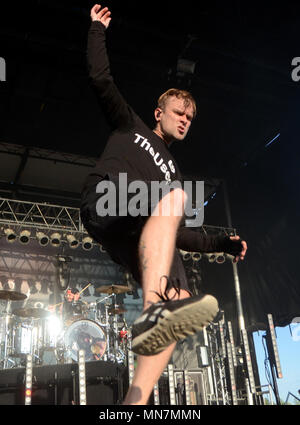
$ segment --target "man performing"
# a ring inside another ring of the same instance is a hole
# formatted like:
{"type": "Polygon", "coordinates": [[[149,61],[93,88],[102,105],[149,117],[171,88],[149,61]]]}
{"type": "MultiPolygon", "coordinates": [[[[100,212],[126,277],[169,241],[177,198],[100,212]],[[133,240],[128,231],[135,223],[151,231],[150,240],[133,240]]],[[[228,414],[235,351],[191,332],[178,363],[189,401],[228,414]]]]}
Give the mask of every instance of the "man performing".
{"type": "Polygon", "coordinates": [[[120,186],[119,173],[126,173],[128,184],[135,181],[143,181],[149,188],[152,181],[169,184],[174,181],[183,181],[177,165],[168,148],[171,142],[184,139],[196,113],[196,104],[190,93],[182,90],[170,89],[159,98],[154,114],[156,125],[153,131],[147,126],[125,101],[111,77],[105,42],[105,32],[111,20],[111,12],[97,4],[91,10],[91,24],[88,36],[88,61],[90,82],[112,131],[103,153],[92,173],[87,178],[82,193],[81,216],[84,226],[93,239],[102,244],[114,261],[126,267],[143,289],[143,313],[134,323],[132,329],[132,350],[138,354],[138,362],[133,382],[127,394],[123,404],[146,404],[155,384],[166,366],[170,358],[177,341],[202,330],[214,318],[218,311],[217,301],[211,295],[191,296],[181,258],[176,248],[194,252],[225,252],[234,256],[236,261],[245,257],[247,244],[237,236],[232,237],[203,235],[184,226],[184,208],[187,198],[183,189],[175,188],[166,194],[154,205],[147,199],[148,216],[124,214],[124,206],[119,199],[120,186]],[[104,195],[98,186],[104,182],[109,183],[114,186],[117,214],[102,216],[99,210],[99,201],[104,195]],[[168,206],[170,214],[163,214],[168,206]]]}

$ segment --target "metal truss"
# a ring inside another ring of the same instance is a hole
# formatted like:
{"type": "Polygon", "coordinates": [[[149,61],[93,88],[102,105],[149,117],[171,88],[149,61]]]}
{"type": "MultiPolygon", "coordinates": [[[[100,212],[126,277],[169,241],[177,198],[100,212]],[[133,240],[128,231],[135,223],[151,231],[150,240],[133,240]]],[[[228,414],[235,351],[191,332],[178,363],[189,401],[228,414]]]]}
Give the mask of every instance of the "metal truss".
{"type": "MultiPolygon", "coordinates": [[[[1,251],[0,262],[0,270],[3,275],[11,277],[22,275],[26,279],[41,277],[45,279],[52,279],[56,272],[57,256],[50,255],[49,253],[41,253],[25,252],[21,252],[12,248],[8,249],[0,247],[1,251]]],[[[107,256],[103,255],[101,257],[101,264],[97,258],[85,258],[73,256],[73,264],[77,271],[72,276],[72,280],[79,283],[87,280],[95,280],[95,278],[102,280],[110,280],[113,278],[114,282],[119,279],[119,275],[115,266],[107,256]]]]}
{"type": "Polygon", "coordinates": [[[208,225],[203,225],[198,228],[195,229],[195,231],[200,232],[207,235],[214,235],[218,234],[226,236],[232,235],[233,237],[236,233],[236,229],[234,228],[228,227],[224,227],[208,225]]]}
{"type": "Polygon", "coordinates": [[[229,390],[227,387],[226,374],[226,370],[224,360],[224,354],[218,337],[217,336],[219,329],[219,324],[212,323],[207,329],[209,347],[212,358],[212,369],[214,385],[214,397],[211,398],[215,400],[216,404],[227,405],[231,405],[231,399],[229,390]]]}
{"type": "Polygon", "coordinates": [[[61,231],[73,233],[87,233],[84,228],[80,218],[80,212],[79,208],[68,207],[46,203],[38,203],[0,198],[0,226],[11,227],[18,230],[25,229],[36,229],[47,231],[61,231]]]}
{"type": "MultiPolygon", "coordinates": [[[[85,230],[80,218],[80,209],[78,208],[64,206],[47,203],[41,203],[0,198],[0,226],[8,226],[19,229],[18,230],[27,228],[54,231],[61,231],[73,233],[87,233],[85,230]]],[[[222,234],[226,235],[235,234],[235,229],[229,228],[205,225],[200,227],[196,231],[206,234],[222,234]]]]}

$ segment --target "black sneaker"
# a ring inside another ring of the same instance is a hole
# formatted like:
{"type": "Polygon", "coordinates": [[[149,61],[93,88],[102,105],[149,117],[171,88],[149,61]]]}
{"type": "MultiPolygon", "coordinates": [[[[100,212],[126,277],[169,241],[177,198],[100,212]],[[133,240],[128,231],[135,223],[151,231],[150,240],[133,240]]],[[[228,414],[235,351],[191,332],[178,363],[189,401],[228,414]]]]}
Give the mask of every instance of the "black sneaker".
{"type": "Polygon", "coordinates": [[[133,323],[132,332],[132,352],[146,356],[154,355],[161,352],[172,343],[185,338],[189,335],[192,335],[201,330],[213,320],[219,310],[217,300],[211,295],[204,295],[174,301],[162,301],[152,305],[133,323]]]}

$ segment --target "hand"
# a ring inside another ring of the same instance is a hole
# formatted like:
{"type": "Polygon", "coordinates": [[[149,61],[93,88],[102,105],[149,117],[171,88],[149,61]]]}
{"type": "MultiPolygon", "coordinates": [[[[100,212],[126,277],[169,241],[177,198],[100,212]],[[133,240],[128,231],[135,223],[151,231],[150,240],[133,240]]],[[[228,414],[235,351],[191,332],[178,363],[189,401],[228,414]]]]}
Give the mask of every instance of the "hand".
{"type": "Polygon", "coordinates": [[[90,12],[91,20],[94,21],[98,21],[102,23],[107,29],[109,25],[111,20],[111,13],[107,7],[101,9],[101,5],[97,4],[95,5],[94,5],[90,12]]]}
{"type": "Polygon", "coordinates": [[[233,262],[236,263],[240,260],[244,260],[245,254],[246,256],[247,247],[247,243],[244,241],[238,236],[231,236],[230,239],[233,240],[241,240],[241,243],[243,248],[241,252],[233,259],[233,262]]]}

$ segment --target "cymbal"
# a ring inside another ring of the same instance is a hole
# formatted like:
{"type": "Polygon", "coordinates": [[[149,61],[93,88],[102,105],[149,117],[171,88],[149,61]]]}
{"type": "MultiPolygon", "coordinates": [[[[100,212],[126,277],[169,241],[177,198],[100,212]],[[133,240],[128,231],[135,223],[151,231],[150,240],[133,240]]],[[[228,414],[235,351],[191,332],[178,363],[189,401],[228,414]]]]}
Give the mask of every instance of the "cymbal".
{"type": "Polygon", "coordinates": [[[12,291],[2,290],[0,292],[0,299],[9,301],[18,301],[26,299],[28,297],[24,294],[16,291],[12,291]]]}
{"type": "Polygon", "coordinates": [[[119,307],[117,306],[113,307],[113,306],[108,309],[108,312],[114,315],[117,314],[122,314],[126,312],[127,310],[123,307],[119,306],[119,307]]]}
{"type": "Polygon", "coordinates": [[[115,294],[119,294],[124,293],[130,291],[129,287],[125,286],[117,285],[105,285],[97,288],[96,287],[96,292],[105,293],[110,294],[108,295],[115,294]]]}
{"type": "Polygon", "coordinates": [[[48,311],[40,308],[23,308],[25,309],[20,309],[13,311],[13,314],[18,316],[32,318],[45,318],[50,316],[51,314],[52,313],[48,311]]]}

